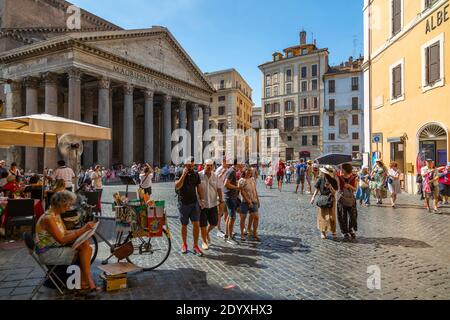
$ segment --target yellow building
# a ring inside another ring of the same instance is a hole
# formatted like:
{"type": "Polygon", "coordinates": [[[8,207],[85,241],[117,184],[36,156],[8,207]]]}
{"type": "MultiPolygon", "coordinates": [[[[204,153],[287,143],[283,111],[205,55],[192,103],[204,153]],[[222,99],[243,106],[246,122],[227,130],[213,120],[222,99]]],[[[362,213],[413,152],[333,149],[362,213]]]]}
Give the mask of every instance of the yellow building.
{"type": "Polygon", "coordinates": [[[366,158],[368,162],[376,156],[375,152],[379,151],[384,162],[397,161],[404,175],[405,189],[410,193],[417,192],[416,177],[420,163],[417,159],[430,158],[435,160],[437,165],[445,165],[449,159],[450,97],[450,90],[446,83],[449,79],[450,57],[449,37],[450,33],[450,0],[365,0],[364,13],[365,53],[364,71],[365,93],[365,140],[366,150],[370,150],[370,157],[366,158]]]}

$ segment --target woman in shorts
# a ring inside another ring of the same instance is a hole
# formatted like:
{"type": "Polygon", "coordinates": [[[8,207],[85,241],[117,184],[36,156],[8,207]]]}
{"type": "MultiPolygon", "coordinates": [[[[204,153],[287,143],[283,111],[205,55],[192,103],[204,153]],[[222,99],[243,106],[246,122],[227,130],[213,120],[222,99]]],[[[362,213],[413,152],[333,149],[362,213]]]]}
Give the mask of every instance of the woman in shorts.
{"type": "Polygon", "coordinates": [[[260,238],[258,236],[259,213],[260,203],[259,198],[256,187],[256,182],[252,175],[252,168],[249,166],[247,166],[244,171],[244,175],[239,181],[238,185],[241,191],[241,209],[240,218],[241,240],[247,240],[247,236],[245,233],[245,225],[246,219],[248,214],[250,214],[248,225],[248,233],[252,236],[252,240],[260,242],[260,238]]]}

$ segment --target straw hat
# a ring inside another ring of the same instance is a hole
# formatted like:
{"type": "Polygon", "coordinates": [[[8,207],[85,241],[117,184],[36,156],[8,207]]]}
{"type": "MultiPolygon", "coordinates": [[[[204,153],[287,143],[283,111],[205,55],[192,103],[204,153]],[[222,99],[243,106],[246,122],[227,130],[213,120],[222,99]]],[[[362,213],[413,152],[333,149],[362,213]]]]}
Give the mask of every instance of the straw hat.
{"type": "Polygon", "coordinates": [[[333,178],[335,177],[335,171],[332,166],[328,165],[327,164],[324,168],[320,168],[320,170],[321,172],[330,176],[333,178]]]}

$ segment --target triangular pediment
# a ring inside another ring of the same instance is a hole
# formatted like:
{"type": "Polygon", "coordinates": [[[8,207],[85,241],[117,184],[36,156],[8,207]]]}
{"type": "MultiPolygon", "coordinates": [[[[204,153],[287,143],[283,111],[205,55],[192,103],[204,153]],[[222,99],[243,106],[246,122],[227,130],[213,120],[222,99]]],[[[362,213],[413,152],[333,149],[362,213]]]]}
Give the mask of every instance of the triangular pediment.
{"type": "Polygon", "coordinates": [[[94,47],[140,65],[204,89],[210,91],[211,89],[205,81],[201,72],[178,44],[169,34],[162,32],[151,34],[144,34],[141,36],[135,34],[132,36],[122,31],[116,32],[107,32],[107,36],[99,36],[86,38],[82,36],[82,41],[91,47],[94,47]],[[119,34],[119,36],[111,37],[113,33],[119,34]]]}

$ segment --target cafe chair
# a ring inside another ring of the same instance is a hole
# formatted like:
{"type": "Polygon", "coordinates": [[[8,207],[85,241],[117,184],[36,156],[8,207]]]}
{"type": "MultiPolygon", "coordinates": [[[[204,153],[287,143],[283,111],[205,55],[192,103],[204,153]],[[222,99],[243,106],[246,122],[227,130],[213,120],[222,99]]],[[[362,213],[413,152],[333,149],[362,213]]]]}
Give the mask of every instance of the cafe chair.
{"type": "Polygon", "coordinates": [[[87,192],[84,194],[87,199],[87,204],[93,208],[92,211],[100,215],[102,214],[101,210],[99,207],[99,200],[100,194],[101,193],[93,191],[95,192],[87,192]]]}
{"type": "Polygon", "coordinates": [[[35,224],[34,205],[34,199],[10,199],[7,204],[6,209],[7,214],[5,228],[6,232],[11,231],[10,236],[14,232],[14,227],[18,227],[28,225],[34,228],[35,224]]]}
{"type": "Polygon", "coordinates": [[[24,233],[23,236],[24,241],[29,253],[45,274],[44,278],[39,285],[33,290],[32,294],[32,298],[37,294],[46,281],[50,280],[61,295],[65,295],[63,291],[67,288],[65,283],[58,276],[55,271],[58,266],[48,266],[42,263],[39,258],[35,251],[36,245],[33,235],[30,233],[24,233]]]}
{"type": "Polygon", "coordinates": [[[31,199],[40,200],[42,199],[42,188],[32,188],[31,191],[31,199]]]}

